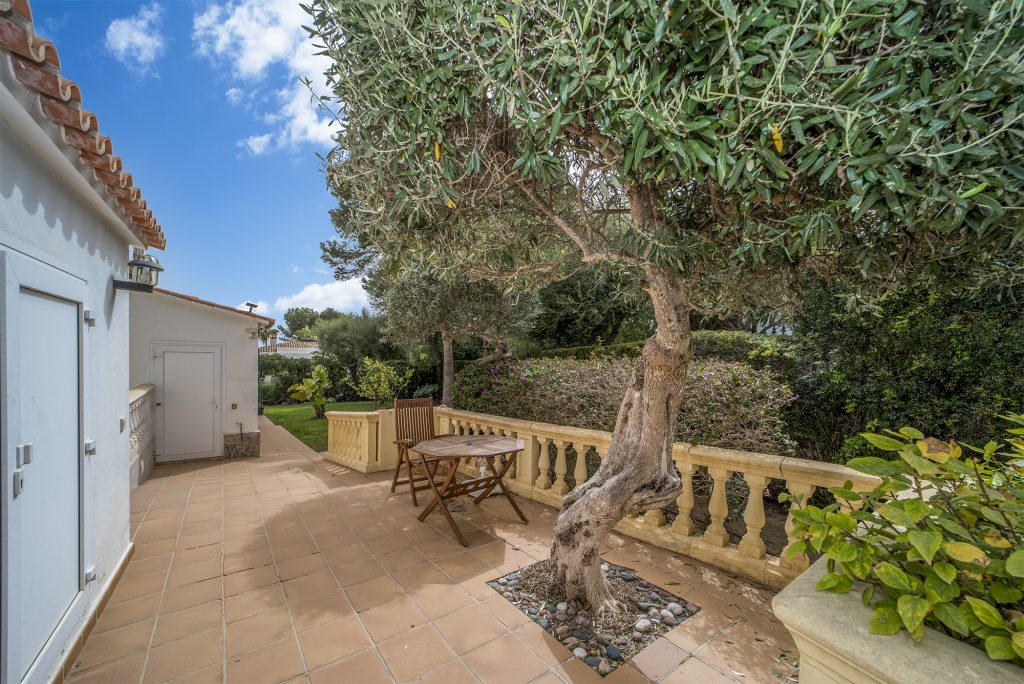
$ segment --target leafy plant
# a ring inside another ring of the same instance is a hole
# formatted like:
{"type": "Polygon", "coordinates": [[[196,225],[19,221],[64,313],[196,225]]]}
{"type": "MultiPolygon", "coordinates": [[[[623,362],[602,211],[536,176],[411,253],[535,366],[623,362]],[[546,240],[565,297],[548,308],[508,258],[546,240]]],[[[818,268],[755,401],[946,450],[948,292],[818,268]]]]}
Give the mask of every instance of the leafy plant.
{"type": "Polygon", "coordinates": [[[1004,416],[1015,424],[1006,443],[990,441],[982,449],[927,437],[914,428],[862,434],[874,447],[899,457],[891,460],[874,456],[851,459],[849,467],[881,478],[875,490],[862,494],[852,491],[849,485],[831,489],[837,502],[822,508],[812,505],[792,509],[795,541],[786,552],[790,556],[812,550],[828,557],[828,572],[817,585],[822,590],[846,594],[858,579],[867,584],[862,595],[865,606],[871,605],[870,632],[890,635],[906,629],[919,643],[927,626],[985,650],[990,658],[1024,666],[1024,443],[1024,414],[1004,416]]]}
{"type": "Polygon", "coordinates": [[[428,397],[435,398],[439,393],[440,387],[436,384],[428,384],[421,387],[414,391],[411,398],[424,398],[428,397]]]}
{"type": "Polygon", "coordinates": [[[327,400],[326,391],[333,385],[328,378],[327,369],[322,365],[318,364],[313,369],[310,377],[304,379],[299,383],[293,385],[288,388],[292,398],[301,402],[309,402],[313,407],[316,418],[325,418],[325,412],[327,400]]]}
{"type": "Polygon", "coordinates": [[[347,381],[354,390],[362,397],[373,401],[375,410],[381,402],[393,401],[409,382],[413,375],[413,369],[407,369],[400,371],[387,362],[364,357],[355,381],[347,381]]]}

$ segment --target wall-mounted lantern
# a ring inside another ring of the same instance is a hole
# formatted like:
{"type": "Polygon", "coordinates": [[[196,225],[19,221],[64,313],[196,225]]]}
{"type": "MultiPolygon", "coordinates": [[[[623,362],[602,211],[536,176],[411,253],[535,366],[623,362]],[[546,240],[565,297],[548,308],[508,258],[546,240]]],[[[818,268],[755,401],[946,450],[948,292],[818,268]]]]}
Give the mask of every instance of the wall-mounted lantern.
{"type": "Polygon", "coordinates": [[[132,259],[128,262],[129,272],[129,281],[114,279],[113,284],[114,290],[124,290],[144,292],[152,292],[158,281],[159,275],[164,269],[155,257],[138,250],[136,250],[132,259]]]}

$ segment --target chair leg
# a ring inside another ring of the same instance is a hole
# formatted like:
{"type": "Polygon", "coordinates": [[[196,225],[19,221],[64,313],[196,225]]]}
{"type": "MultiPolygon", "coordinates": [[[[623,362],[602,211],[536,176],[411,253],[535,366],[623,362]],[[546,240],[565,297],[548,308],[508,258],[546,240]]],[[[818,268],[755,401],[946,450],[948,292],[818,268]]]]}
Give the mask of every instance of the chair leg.
{"type": "Polygon", "coordinates": [[[414,507],[418,507],[418,504],[416,492],[416,483],[413,474],[412,458],[406,458],[406,464],[409,477],[410,490],[414,507]]]}
{"type": "Polygon", "coordinates": [[[405,448],[400,446],[398,453],[398,457],[393,477],[391,488],[390,492],[394,493],[396,488],[398,479],[402,464],[405,459],[405,448]]]}

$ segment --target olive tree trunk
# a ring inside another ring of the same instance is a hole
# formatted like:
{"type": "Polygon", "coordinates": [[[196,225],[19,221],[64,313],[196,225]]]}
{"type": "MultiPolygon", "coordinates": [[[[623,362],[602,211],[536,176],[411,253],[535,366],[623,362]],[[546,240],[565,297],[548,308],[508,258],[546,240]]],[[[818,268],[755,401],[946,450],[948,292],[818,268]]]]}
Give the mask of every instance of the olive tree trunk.
{"type": "MultiPolygon", "coordinates": [[[[595,475],[566,495],[554,529],[555,537],[552,554],[557,581],[563,584],[567,600],[584,600],[598,613],[622,609],[610,594],[608,585],[600,569],[599,546],[606,535],[624,516],[663,506],[673,501],[680,491],[681,483],[672,459],[672,449],[683,388],[692,353],[689,315],[691,308],[685,282],[677,275],[648,266],[645,288],[653,301],[658,331],[647,341],[621,405],[609,449],[595,475]]],[[[576,458],[586,457],[581,451],[576,458]]]]}
{"type": "Polygon", "coordinates": [[[452,407],[452,399],[451,390],[455,375],[453,351],[453,343],[451,335],[447,331],[441,330],[442,344],[442,394],[441,405],[448,407],[452,407]]]}

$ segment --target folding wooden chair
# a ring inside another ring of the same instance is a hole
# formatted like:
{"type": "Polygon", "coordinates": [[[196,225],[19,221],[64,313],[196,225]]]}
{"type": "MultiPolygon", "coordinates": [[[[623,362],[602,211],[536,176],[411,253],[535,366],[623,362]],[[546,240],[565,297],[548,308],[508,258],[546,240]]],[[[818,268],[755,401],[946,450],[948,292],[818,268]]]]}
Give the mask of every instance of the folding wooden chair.
{"type": "Polygon", "coordinates": [[[409,453],[409,448],[423,441],[435,438],[435,423],[433,415],[433,401],[430,397],[421,399],[396,399],[394,403],[396,427],[396,444],[398,448],[398,456],[393,477],[391,492],[399,485],[408,484],[414,506],[418,506],[416,491],[430,489],[430,484],[423,484],[433,479],[439,462],[427,463],[427,472],[421,472],[423,468],[413,469],[417,467],[409,453]],[[403,463],[409,476],[405,479],[399,479],[403,463]]]}

